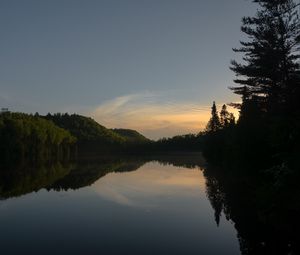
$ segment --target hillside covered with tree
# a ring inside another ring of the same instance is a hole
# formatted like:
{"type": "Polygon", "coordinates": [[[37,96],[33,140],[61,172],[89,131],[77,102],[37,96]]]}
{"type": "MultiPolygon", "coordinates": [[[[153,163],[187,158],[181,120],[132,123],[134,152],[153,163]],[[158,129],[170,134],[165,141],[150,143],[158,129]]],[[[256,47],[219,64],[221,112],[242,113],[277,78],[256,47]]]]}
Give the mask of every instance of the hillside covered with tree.
{"type": "Polygon", "coordinates": [[[79,151],[79,153],[83,151],[88,152],[95,152],[106,151],[110,149],[122,146],[126,141],[126,139],[111,130],[104,127],[91,118],[75,114],[70,115],[57,113],[52,115],[50,114],[46,115],[44,118],[51,121],[56,125],[63,129],[68,130],[71,134],[77,138],[77,144],[79,151]]]}
{"type": "Polygon", "coordinates": [[[135,130],[129,129],[112,129],[113,132],[124,138],[127,142],[136,143],[142,143],[149,142],[149,139],[144,136],[135,130]]]}
{"type": "Polygon", "coordinates": [[[20,113],[0,113],[0,159],[7,161],[11,161],[23,159],[34,161],[44,159],[56,159],[69,158],[74,151],[75,148],[76,138],[69,133],[68,131],[57,126],[52,122],[36,116],[20,113]]]}

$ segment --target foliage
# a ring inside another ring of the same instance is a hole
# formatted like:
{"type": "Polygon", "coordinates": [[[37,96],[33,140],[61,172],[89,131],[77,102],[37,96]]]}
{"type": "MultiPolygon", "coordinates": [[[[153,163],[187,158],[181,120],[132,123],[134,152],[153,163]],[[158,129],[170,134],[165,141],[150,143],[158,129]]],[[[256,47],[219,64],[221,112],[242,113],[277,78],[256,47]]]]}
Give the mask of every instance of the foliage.
{"type": "MultiPolygon", "coordinates": [[[[216,109],[212,108],[212,117],[209,123],[205,140],[204,152],[207,157],[221,163],[233,161],[243,163],[247,162],[257,170],[278,167],[283,164],[296,171],[299,167],[299,163],[296,158],[299,151],[300,133],[300,107],[299,103],[300,91],[300,54],[299,50],[300,40],[300,22],[296,4],[291,0],[272,1],[268,0],[255,0],[260,6],[255,17],[246,17],[242,19],[243,24],[241,29],[248,37],[248,41],[241,42],[241,48],[233,50],[243,54],[243,63],[232,62],[231,68],[238,77],[233,81],[238,85],[231,88],[235,94],[242,95],[242,104],[233,104],[240,109],[240,115],[237,125],[223,129],[212,127],[211,123],[216,117],[216,109]]],[[[225,108],[221,109],[221,122],[223,126],[228,125],[224,119],[228,115],[225,108]]]]}
{"type": "Polygon", "coordinates": [[[230,126],[235,125],[235,118],[233,114],[234,113],[229,113],[227,109],[227,106],[224,104],[222,107],[221,111],[220,112],[220,124],[221,128],[226,128],[230,126]]]}
{"type": "Polygon", "coordinates": [[[71,134],[77,138],[79,143],[99,143],[104,145],[113,144],[120,144],[126,140],[114,132],[108,129],[101,125],[91,118],[75,114],[70,115],[66,113],[64,114],[57,113],[53,115],[49,114],[45,116],[45,118],[54,122],[58,126],[69,131],[71,134]]]}
{"type": "Polygon", "coordinates": [[[127,129],[112,129],[113,132],[124,138],[127,142],[134,143],[140,143],[149,142],[149,139],[144,136],[135,130],[127,129]]]}
{"type": "Polygon", "coordinates": [[[67,131],[54,125],[51,121],[46,120],[39,117],[22,113],[0,113],[0,159],[5,160],[14,160],[18,159],[36,160],[60,158],[65,157],[65,158],[69,157],[73,150],[76,138],[67,131]]]}
{"type": "Polygon", "coordinates": [[[206,131],[209,132],[214,132],[218,131],[221,127],[220,119],[218,113],[215,102],[214,101],[211,110],[211,117],[207,124],[206,131]]]}
{"type": "Polygon", "coordinates": [[[262,114],[267,113],[279,113],[284,110],[288,105],[292,95],[296,88],[296,84],[293,81],[297,72],[299,76],[299,52],[300,20],[297,13],[296,4],[291,0],[278,1],[260,0],[255,0],[261,6],[255,17],[244,17],[241,30],[248,36],[249,41],[241,42],[242,47],[238,49],[233,50],[244,54],[244,63],[238,63],[233,60],[231,69],[236,73],[237,77],[235,81],[240,86],[230,88],[237,94],[243,95],[243,103],[248,100],[255,100],[262,114]]]}
{"type": "Polygon", "coordinates": [[[235,93],[242,96],[242,104],[232,104],[240,109],[240,116],[237,124],[226,127],[225,116],[228,116],[224,107],[221,111],[221,122],[224,127],[213,131],[209,129],[204,136],[203,154],[210,164],[204,172],[207,182],[207,193],[215,213],[216,224],[219,224],[221,215],[225,215],[226,219],[233,221],[238,232],[241,250],[242,254],[299,254],[299,240],[297,218],[300,206],[299,171],[300,167],[298,157],[300,149],[300,106],[299,102],[300,92],[300,47],[300,22],[296,4],[291,0],[253,0],[260,6],[255,17],[244,17],[242,30],[248,37],[248,41],[241,43],[243,47],[233,50],[243,54],[243,63],[232,62],[231,68],[238,77],[234,80],[237,85],[231,88],[235,93]]]}
{"type": "Polygon", "coordinates": [[[57,113],[53,115],[49,114],[45,116],[45,118],[54,122],[58,126],[67,130],[74,136],[77,138],[78,152],[80,154],[97,154],[113,152],[122,152],[122,153],[131,151],[138,150],[137,147],[142,146],[146,143],[150,143],[150,140],[146,138],[135,130],[123,129],[108,129],[101,125],[91,118],[75,114],[70,115],[66,113],[64,114],[57,113]]]}
{"type": "Polygon", "coordinates": [[[154,151],[164,151],[162,152],[171,151],[200,151],[202,146],[202,138],[201,134],[197,135],[193,134],[187,134],[185,135],[181,135],[175,136],[171,138],[164,138],[157,141],[153,144],[153,147],[154,151]]]}

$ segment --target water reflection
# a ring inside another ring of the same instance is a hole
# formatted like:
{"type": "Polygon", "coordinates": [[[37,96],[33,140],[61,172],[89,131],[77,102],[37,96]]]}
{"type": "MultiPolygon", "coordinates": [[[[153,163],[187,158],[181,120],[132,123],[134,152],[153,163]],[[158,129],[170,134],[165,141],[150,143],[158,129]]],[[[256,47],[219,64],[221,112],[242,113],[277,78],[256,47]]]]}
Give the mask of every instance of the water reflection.
{"type": "Polygon", "coordinates": [[[1,253],[6,254],[19,254],[24,253],[39,254],[214,254],[299,254],[298,216],[299,208],[297,194],[292,187],[280,186],[277,191],[271,190],[273,186],[249,177],[225,173],[224,169],[207,168],[200,155],[173,156],[169,155],[143,158],[100,158],[96,160],[86,160],[70,163],[57,163],[34,166],[1,166],[0,171],[0,224],[2,229],[0,236],[1,253]],[[280,193],[284,195],[271,196],[280,193]]]}
{"type": "Polygon", "coordinates": [[[103,198],[125,205],[138,207],[151,208],[159,206],[161,201],[167,198],[171,199],[172,196],[190,199],[198,197],[204,194],[205,186],[205,181],[200,169],[190,169],[179,167],[175,167],[171,165],[163,165],[158,162],[150,162],[143,165],[143,167],[133,172],[118,174],[120,173],[112,173],[100,179],[93,185],[93,189],[103,198]]]}
{"type": "Polygon", "coordinates": [[[135,171],[137,169],[145,163],[145,161],[137,159],[100,159],[100,160],[89,162],[80,162],[75,165],[69,173],[69,174],[58,180],[46,188],[49,190],[53,189],[58,191],[63,190],[73,189],[74,190],[91,185],[99,179],[110,173],[135,171]]]}
{"type": "Polygon", "coordinates": [[[260,177],[249,175],[246,176],[242,171],[238,173],[230,172],[230,169],[215,169],[210,167],[205,169],[204,174],[206,179],[207,195],[215,212],[214,214],[217,225],[221,220],[221,215],[224,214],[225,218],[232,221],[238,233],[238,237],[240,245],[241,254],[271,254],[269,255],[278,254],[300,254],[300,241],[298,217],[300,214],[300,207],[299,200],[300,196],[298,186],[282,183],[279,185],[273,182],[268,181],[268,176],[265,180],[260,177]]]}
{"type": "Polygon", "coordinates": [[[201,160],[197,159],[199,167],[193,167],[195,160],[188,157],[180,161],[177,156],[173,166],[170,157],[162,157],[153,162],[153,158],[143,159],[100,159],[96,161],[86,161],[68,165],[56,164],[49,168],[48,181],[44,181],[45,177],[45,168],[36,168],[40,173],[19,168],[11,176],[7,168],[1,170],[1,174],[6,178],[1,180],[1,195],[3,199],[0,203],[0,223],[1,227],[0,238],[1,250],[3,254],[85,254],[217,254],[239,254],[238,244],[234,228],[229,222],[225,222],[218,228],[214,222],[213,211],[205,194],[205,182],[200,165],[201,160]],[[15,177],[9,182],[5,182],[10,176],[15,177]],[[17,180],[22,172],[23,181],[17,180]],[[14,191],[19,184],[18,192],[14,191]],[[10,195],[15,198],[9,200],[10,195]],[[10,183],[15,185],[6,185],[10,183]]]}
{"type": "Polygon", "coordinates": [[[23,164],[18,165],[14,164],[8,165],[0,165],[0,198],[3,199],[20,196],[34,191],[36,192],[42,188],[59,191],[72,189],[73,190],[92,185],[96,181],[109,173],[121,173],[135,171],[147,162],[155,160],[161,164],[166,166],[167,165],[182,166],[190,168],[196,168],[204,165],[204,161],[200,155],[188,154],[187,155],[180,157],[168,155],[162,156],[138,158],[134,157],[118,158],[114,157],[108,158],[97,158],[81,160],[74,162],[48,162],[45,164],[37,164],[33,165],[23,164]]]}
{"type": "Polygon", "coordinates": [[[0,199],[6,199],[12,197],[16,197],[28,193],[39,190],[53,184],[53,183],[67,175],[71,172],[72,166],[71,164],[64,164],[57,162],[49,164],[31,165],[8,165],[0,167],[0,199]]]}

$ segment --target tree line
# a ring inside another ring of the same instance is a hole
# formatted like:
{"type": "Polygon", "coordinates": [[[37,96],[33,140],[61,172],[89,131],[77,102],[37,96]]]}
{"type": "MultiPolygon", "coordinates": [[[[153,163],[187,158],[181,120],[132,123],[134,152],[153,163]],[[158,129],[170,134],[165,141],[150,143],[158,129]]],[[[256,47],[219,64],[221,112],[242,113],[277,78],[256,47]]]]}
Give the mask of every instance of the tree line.
{"type": "Polygon", "coordinates": [[[37,114],[31,114],[4,112],[0,114],[0,161],[7,162],[11,162],[23,160],[32,162],[44,160],[66,160],[80,156],[93,156],[106,155],[110,153],[123,153],[139,151],[145,151],[148,144],[153,142],[134,130],[122,129],[117,129],[111,130],[101,125],[91,118],[75,114],[66,114],[57,113],[44,116],[37,114]]]}
{"type": "Polygon", "coordinates": [[[256,15],[252,17],[243,17],[241,30],[249,39],[241,42],[241,47],[233,50],[243,55],[242,62],[232,60],[230,69],[236,74],[235,85],[230,88],[234,93],[241,96],[241,103],[235,103],[229,104],[239,109],[240,115],[236,125],[228,119],[225,124],[223,107],[221,111],[221,116],[217,116],[215,103],[212,108],[212,115],[206,130],[204,152],[207,158],[212,161],[217,161],[226,164],[239,161],[259,165],[263,168],[271,168],[284,170],[300,168],[297,156],[300,150],[299,146],[300,142],[300,33],[299,5],[291,0],[254,0],[259,6],[256,15]]]}
{"type": "Polygon", "coordinates": [[[27,159],[31,161],[37,161],[43,159],[55,159],[68,158],[73,152],[76,141],[76,138],[70,134],[67,130],[60,128],[50,121],[48,121],[38,116],[21,113],[8,113],[0,113],[0,160],[5,161],[12,161],[23,159],[27,159]]]}

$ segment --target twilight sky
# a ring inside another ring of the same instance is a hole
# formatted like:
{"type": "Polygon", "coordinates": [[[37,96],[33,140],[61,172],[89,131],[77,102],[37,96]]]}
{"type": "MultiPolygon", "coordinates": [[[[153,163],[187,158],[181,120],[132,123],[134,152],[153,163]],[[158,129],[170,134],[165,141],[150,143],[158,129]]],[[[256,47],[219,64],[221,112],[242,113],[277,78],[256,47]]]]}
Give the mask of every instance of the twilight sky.
{"type": "Polygon", "coordinates": [[[257,6],[246,0],[46,0],[1,0],[0,5],[0,107],[8,107],[12,111],[48,113],[63,112],[84,114],[95,118],[99,123],[108,127],[120,127],[136,129],[148,137],[155,139],[161,137],[200,131],[208,120],[210,107],[214,99],[218,105],[240,100],[227,89],[232,85],[233,74],[229,69],[230,60],[237,57],[231,49],[238,46],[242,36],[240,29],[242,15],[253,15],[257,6]]]}

